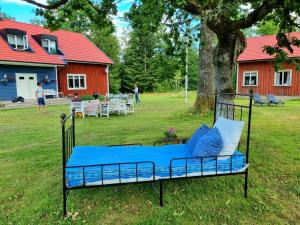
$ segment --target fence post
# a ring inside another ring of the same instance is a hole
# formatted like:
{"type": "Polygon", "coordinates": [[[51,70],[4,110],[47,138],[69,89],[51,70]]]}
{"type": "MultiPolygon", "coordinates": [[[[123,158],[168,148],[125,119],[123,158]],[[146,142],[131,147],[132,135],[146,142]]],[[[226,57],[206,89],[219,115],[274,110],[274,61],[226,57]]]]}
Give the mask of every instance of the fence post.
{"type": "Polygon", "coordinates": [[[66,158],[65,147],[65,128],[66,118],[66,114],[63,114],[59,117],[61,117],[62,131],[62,158],[63,166],[62,170],[63,180],[63,213],[65,217],[66,215],[66,197],[67,199],[66,192],[65,174],[65,171],[66,158]]]}

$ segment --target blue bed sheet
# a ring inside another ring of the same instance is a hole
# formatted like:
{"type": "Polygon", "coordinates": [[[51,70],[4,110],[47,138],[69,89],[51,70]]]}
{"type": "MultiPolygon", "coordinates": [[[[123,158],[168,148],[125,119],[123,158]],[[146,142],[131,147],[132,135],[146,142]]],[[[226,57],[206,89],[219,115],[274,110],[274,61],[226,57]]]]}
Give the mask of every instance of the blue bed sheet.
{"type": "MultiPolygon", "coordinates": [[[[167,145],[155,147],[151,146],[117,146],[113,147],[95,146],[78,146],[73,149],[73,152],[66,166],[66,183],[69,188],[86,185],[95,185],[131,182],[164,179],[170,179],[170,161],[175,158],[191,157],[188,148],[183,144],[177,144],[175,145],[167,145]],[[120,165],[110,165],[115,163],[123,163],[120,165]],[[142,162],[137,164],[134,162],[142,162]],[[104,166],[99,166],[101,164],[104,166]]],[[[195,159],[183,160],[174,160],[172,163],[172,178],[186,176],[186,172],[190,176],[208,175],[218,173],[238,172],[244,169],[246,165],[245,160],[245,155],[236,150],[232,158],[226,157],[218,157],[218,160],[211,158],[200,161],[195,159]]]]}

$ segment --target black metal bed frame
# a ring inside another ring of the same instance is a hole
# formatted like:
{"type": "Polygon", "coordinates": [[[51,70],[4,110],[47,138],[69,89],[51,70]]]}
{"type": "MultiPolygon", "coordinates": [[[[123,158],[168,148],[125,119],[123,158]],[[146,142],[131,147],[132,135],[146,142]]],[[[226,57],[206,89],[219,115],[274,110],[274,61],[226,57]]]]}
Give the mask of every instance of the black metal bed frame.
{"type": "MultiPolygon", "coordinates": [[[[226,118],[230,118],[234,120],[237,118],[239,112],[239,120],[243,120],[243,111],[245,108],[248,112],[247,124],[246,147],[245,151],[246,161],[246,166],[244,171],[236,172],[232,172],[232,159],[233,155],[229,155],[198,157],[174,158],[170,160],[170,176],[166,178],[155,179],[155,163],[152,161],[127,162],[118,163],[93,165],[77,166],[66,166],[69,159],[75,146],[75,109],[73,109],[71,115],[67,116],[64,114],[61,115],[62,133],[62,156],[63,166],[62,170],[63,180],[63,185],[62,189],[63,193],[63,214],[66,215],[67,211],[67,198],[70,190],[92,188],[129,184],[153,182],[159,182],[160,206],[163,206],[163,182],[169,180],[188,179],[221,176],[240,175],[244,175],[244,196],[247,197],[248,187],[248,172],[249,158],[250,142],[251,120],[252,108],[253,92],[251,89],[249,95],[244,94],[226,93],[215,93],[215,100],[214,123],[215,123],[218,116],[225,116],[226,118]],[[83,185],[74,187],[68,187],[66,183],[66,168],[82,168],[83,180],[83,185]],[[101,184],[93,185],[86,185],[85,170],[88,167],[101,167],[101,184]],[[103,169],[106,166],[118,166],[119,170],[119,183],[104,184],[103,169]],[[122,182],[121,171],[121,165],[135,165],[135,170],[136,176],[135,181],[129,182],[122,182]],[[144,164],[146,163],[152,165],[152,179],[146,180],[139,180],[138,168],[140,164],[144,164]],[[216,162],[216,170],[214,174],[203,174],[202,162],[206,158],[214,158],[216,162]],[[188,172],[188,160],[192,159],[196,159],[200,160],[201,169],[200,171],[200,175],[191,176],[188,172]],[[243,105],[232,103],[232,101],[228,102],[222,98],[222,102],[219,102],[219,96],[225,96],[233,98],[237,96],[249,97],[249,104],[243,105]],[[173,176],[172,166],[174,161],[185,160],[185,173],[181,176],[173,176]],[[218,173],[218,159],[223,157],[230,157],[230,171],[226,172],[218,173]],[[71,125],[66,128],[66,123],[71,120],[71,125]]],[[[112,145],[108,147],[115,146],[143,145],[139,143],[134,144],[112,145]]],[[[162,143],[168,144],[168,141],[154,141],[154,146],[161,142],[162,143]]],[[[185,143],[187,139],[178,140],[178,143],[185,143]]],[[[240,143],[238,148],[240,151],[240,143]]]]}

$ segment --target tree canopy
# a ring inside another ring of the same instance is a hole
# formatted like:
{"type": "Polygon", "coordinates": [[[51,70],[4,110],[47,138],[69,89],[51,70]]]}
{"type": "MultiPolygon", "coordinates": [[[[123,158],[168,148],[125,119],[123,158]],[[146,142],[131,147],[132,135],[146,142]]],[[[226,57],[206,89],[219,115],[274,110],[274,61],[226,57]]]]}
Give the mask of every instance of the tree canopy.
{"type": "MultiPolygon", "coordinates": [[[[173,60],[165,56],[176,55],[185,58],[182,49],[187,48],[184,37],[189,35],[189,40],[193,40],[189,34],[193,34],[189,29],[194,23],[190,21],[195,18],[205,22],[208,29],[216,35],[216,45],[210,45],[213,50],[208,51],[212,60],[206,60],[214,66],[212,73],[214,84],[209,84],[218,91],[225,92],[234,92],[232,81],[236,60],[246,46],[246,40],[243,30],[256,26],[258,34],[276,33],[277,44],[273,46],[265,46],[264,51],[271,55],[276,55],[275,65],[277,70],[282,62],[297,63],[297,59],[287,57],[287,52],[293,53],[293,48],[300,46],[300,41],[287,33],[299,29],[300,4],[299,0],[238,0],[230,1],[208,0],[143,0],[134,2],[126,18],[131,22],[132,30],[124,56],[124,63],[121,69],[122,80],[121,87],[130,89],[129,83],[140,82],[144,85],[144,90],[154,90],[154,83],[159,81],[159,76],[155,75],[153,64],[159,65],[159,61],[166,58],[171,65],[173,60]],[[163,32],[167,33],[167,38],[160,39],[163,32]],[[168,28],[163,31],[162,24],[168,28]],[[166,47],[157,46],[158,42],[166,47]]],[[[84,24],[85,20],[91,21],[112,33],[115,32],[111,17],[117,15],[117,5],[121,0],[103,0],[99,1],[83,0],[49,0],[47,4],[42,4],[32,0],[23,0],[39,7],[37,13],[45,18],[46,24],[51,29],[56,29],[67,23],[71,27],[70,19],[75,25],[79,21],[84,24]]],[[[181,69],[181,75],[185,71],[181,69]]],[[[176,73],[177,78],[179,73],[176,73]]]]}

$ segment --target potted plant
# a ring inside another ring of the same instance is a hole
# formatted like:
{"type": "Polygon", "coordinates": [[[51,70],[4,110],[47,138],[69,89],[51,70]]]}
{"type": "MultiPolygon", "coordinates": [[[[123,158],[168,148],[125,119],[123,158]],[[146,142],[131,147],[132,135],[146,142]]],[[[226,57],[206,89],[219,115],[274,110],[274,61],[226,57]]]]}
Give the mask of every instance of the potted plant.
{"type": "Polygon", "coordinates": [[[175,141],[177,138],[177,136],[175,128],[169,128],[168,130],[164,132],[166,142],[167,141],[175,141]]]}

